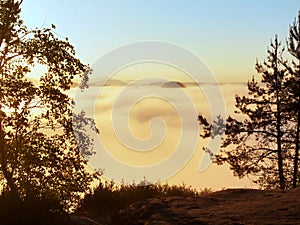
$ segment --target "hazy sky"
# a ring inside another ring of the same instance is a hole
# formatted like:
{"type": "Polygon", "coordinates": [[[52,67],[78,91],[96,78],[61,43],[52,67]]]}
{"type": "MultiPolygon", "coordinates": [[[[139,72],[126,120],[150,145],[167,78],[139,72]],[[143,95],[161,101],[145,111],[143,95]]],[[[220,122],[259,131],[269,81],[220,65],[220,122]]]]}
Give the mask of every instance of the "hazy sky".
{"type": "MultiPolygon", "coordinates": [[[[254,67],[256,58],[262,61],[266,55],[266,51],[271,39],[276,33],[284,43],[288,33],[289,26],[297,15],[300,5],[299,0],[250,0],[174,1],[160,0],[144,1],[140,0],[116,1],[88,0],[84,1],[72,0],[24,0],[22,7],[22,17],[28,27],[41,27],[55,24],[58,36],[62,38],[67,37],[77,50],[77,56],[86,63],[92,65],[103,55],[120,46],[134,42],[149,40],[163,41],[175,44],[187,49],[195,54],[207,65],[218,81],[223,94],[227,113],[233,113],[234,93],[246,94],[246,88],[239,83],[247,81],[255,72],[254,67]],[[223,82],[237,82],[234,86],[223,82]]],[[[119,97],[123,87],[134,78],[133,74],[147,76],[147,74],[159,76],[163,73],[174,78],[184,76],[181,71],[161,65],[152,65],[146,64],[126,68],[116,73],[112,82],[103,89],[101,95],[93,96],[99,92],[87,92],[84,96],[84,103],[91,104],[95,113],[95,118],[101,132],[100,137],[102,143],[111,149],[110,154],[121,160],[137,165],[149,165],[162,160],[172,154],[172,149],[180,138],[180,131],[182,119],[190,118],[188,134],[197,126],[197,114],[187,110],[183,110],[181,118],[175,106],[179,105],[185,109],[186,101],[182,98],[182,93],[187,93],[195,104],[196,110],[209,115],[209,103],[201,91],[196,90],[195,86],[188,86],[184,88],[163,88],[156,84],[147,88],[133,86],[127,91],[128,97],[117,106],[112,107],[119,97]],[[159,142],[162,128],[161,123],[149,125],[151,118],[158,117],[164,120],[164,124],[167,129],[160,146],[156,146],[148,155],[144,152],[127,151],[126,146],[120,144],[120,140],[113,135],[115,131],[111,123],[113,110],[119,112],[114,120],[121,121],[128,119],[128,123],[131,127],[131,132],[141,140],[146,140],[149,136],[159,142]],[[141,93],[150,91],[160,95],[167,93],[165,97],[173,100],[156,99],[148,98],[143,101],[138,100],[134,105],[128,100],[141,93]],[[126,114],[127,107],[131,107],[130,116],[126,114]],[[98,99],[93,106],[93,97],[98,99]]],[[[199,139],[196,145],[196,149],[190,160],[180,172],[170,179],[170,183],[180,183],[185,182],[198,188],[209,187],[217,188],[250,186],[249,180],[239,180],[233,177],[227,166],[210,166],[206,171],[199,173],[199,163],[203,158],[202,148],[205,142],[199,139]]]]}
{"type": "Polygon", "coordinates": [[[64,37],[69,37],[71,42],[75,45],[79,56],[86,63],[93,64],[100,56],[114,48],[131,42],[145,40],[162,40],[180,45],[194,52],[211,68],[219,80],[237,79],[247,80],[253,70],[256,57],[263,59],[270,40],[277,33],[283,42],[287,36],[289,26],[297,15],[300,4],[299,0],[209,0],[193,0],[187,1],[153,0],[149,1],[141,0],[113,1],[93,0],[80,1],[76,0],[54,0],[50,1],[40,0],[24,0],[22,13],[25,21],[31,27],[47,25],[54,23],[57,27],[57,33],[64,37]]]}

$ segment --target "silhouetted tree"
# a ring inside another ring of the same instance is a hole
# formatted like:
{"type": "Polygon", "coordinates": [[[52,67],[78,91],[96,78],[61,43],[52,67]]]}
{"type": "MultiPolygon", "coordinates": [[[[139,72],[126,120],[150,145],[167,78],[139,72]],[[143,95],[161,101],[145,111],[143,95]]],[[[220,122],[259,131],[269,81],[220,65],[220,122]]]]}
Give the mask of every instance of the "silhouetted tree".
{"type": "Polygon", "coordinates": [[[299,153],[299,149],[300,117],[300,10],[299,12],[298,19],[290,27],[290,32],[289,39],[287,45],[288,45],[288,49],[291,54],[297,60],[292,62],[292,65],[289,65],[287,61],[284,61],[284,64],[289,71],[290,75],[286,86],[288,90],[289,98],[289,108],[292,115],[292,122],[294,122],[296,127],[292,135],[294,136],[295,150],[294,157],[293,180],[293,188],[296,188],[297,184],[298,175],[299,153]]]}
{"type": "Polygon", "coordinates": [[[236,105],[237,109],[236,113],[240,113],[244,116],[245,120],[238,120],[229,116],[226,122],[226,129],[223,128],[225,124],[220,117],[211,124],[200,114],[198,118],[201,125],[203,125],[203,132],[200,136],[205,138],[216,135],[220,135],[223,131],[226,135],[223,141],[222,149],[219,155],[214,155],[210,149],[205,149],[213,158],[216,163],[222,164],[226,162],[229,163],[235,175],[242,177],[246,175],[254,175],[258,177],[254,180],[264,186],[271,187],[275,187],[279,184],[279,188],[296,188],[299,180],[300,115],[300,12],[299,10],[298,17],[290,27],[290,34],[287,42],[288,52],[294,57],[291,63],[283,57],[284,48],[281,51],[280,44],[276,37],[269,50],[267,59],[263,64],[257,63],[255,68],[262,78],[260,83],[253,78],[248,83],[248,88],[249,92],[248,96],[236,97],[236,105]]]}
{"type": "Polygon", "coordinates": [[[37,29],[28,29],[20,18],[21,5],[22,1],[6,0],[0,2],[0,178],[5,184],[7,191],[14,193],[21,198],[31,195],[51,199],[58,199],[64,206],[74,201],[79,194],[85,191],[95,175],[86,171],[86,159],[82,155],[80,150],[92,154],[92,141],[84,132],[87,126],[97,132],[93,120],[85,118],[84,113],[77,115],[72,114],[73,100],[66,94],[73,84],[74,78],[78,77],[84,78],[80,88],[85,88],[88,74],[89,67],[76,58],[74,48],[67,39],[63,40],[57,38],[53,32],[56,27],[37,29]],[[46,72],[41,72],[36,79],[30,79],[26,76],[38,64],[46,72]],[[77,143],[78,137],[80,141],[80,149],[77,143]]]}
{"type": "MultiPolygon", "coordinates": [[[[276,35],[274,42],[271,42],[271,47],[268,51],[268,57],[264,63],[256,63],[256,69],[262,80],[259,83],[254,77],[248,83],[248,90],[249,92],[247,96],[236,96],[236,113],[241,114],[243,119],[235,119],[229,116],[226,122],[225,136],[220,153],[214,157],[215,162],[219,164],[228,163],[236,176],[242,177],[249,175],[253,175],[255,181],[262,185],[275,186],[278,184],[280,188],[285,189],[286,183],[284,170],[285,164],[286,154],[288,150],[288,145],[281,140],[289,138],[289,128],[285,125],[286,105],[286,91],[284,87],[287,74],[287,70],[281,63],[281,57],[283,50],[282,51],[276,35]]],[[[213,132],[222,130],[222,118],[218,118],[213,124],[209,124],[203,116],[199,116],[199,123],[204,126],[202,137],[207,137],[211,135],[218,135],[213,132]]],[[[212,152],[208,148],[206,151],[212,152]]]]}

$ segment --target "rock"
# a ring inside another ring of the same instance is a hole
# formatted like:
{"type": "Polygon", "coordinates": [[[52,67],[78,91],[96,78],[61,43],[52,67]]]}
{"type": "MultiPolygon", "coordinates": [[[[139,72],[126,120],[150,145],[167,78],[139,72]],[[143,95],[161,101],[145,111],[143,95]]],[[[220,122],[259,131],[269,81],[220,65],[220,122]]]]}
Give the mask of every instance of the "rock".
{"type": "Polygon", "coordinates": [[[216,225],[227,224],[233,225],[254,224],[285,224],[287,225],[300,224],[300,189],[291,190],[287,191],[273,190],[241,189],[230,189],[217,192],[205,196],[189,197],[169,197],[161,199],[160,198],[150,199],[131,204],[131,205],[119,211],[116,215],[111,217],[109,224],[114,225],[170,225],[174,224],[179,225],[203,225],[212,224],[216,225]]]}
{"type": "Polygon", "coordinates": [[[72,215],[70,217],[72,221],[76,222],[77,224],[88,225],[99,225],[99,224],[90,218],[82,216],[78,216],[72,215]]]}

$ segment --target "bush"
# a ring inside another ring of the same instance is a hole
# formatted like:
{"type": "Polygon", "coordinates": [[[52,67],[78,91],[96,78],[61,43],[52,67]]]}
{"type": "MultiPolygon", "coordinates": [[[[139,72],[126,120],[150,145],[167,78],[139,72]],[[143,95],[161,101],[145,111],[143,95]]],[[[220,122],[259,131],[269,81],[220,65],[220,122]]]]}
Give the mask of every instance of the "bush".
{"type": "Polygon", "coordinates": [[[0,197],[0,221],[1,225],[54,225],[70,225],[71,223],[68,216],[62,209],[60,205],[50,200],[43,199],[39,199],[35,197],[28,196],[23,199],[21,199],[16,195],[9,192],[4,192],[0,197]]]}
{"type": "MultiPolygon", "coordinates": [[[[135,202],[145,200],[151,198],[161,198],[175,196],[181,196],[186,197],[197,196],[202,194],[195,189],[190,186],[186,186],[185,184],[179,185],[175,185],[163,184],[159,183],[146,185],[126,184],[118,185],[111,181],[110,182],[106,181],[107,182],[100,182],[99,185],[88,194],[81,201],[78,208],[78,211],[96,212],[111,211],[116,211],[129,205],[135,202]]],[[[204,189],[203,194],[211,193],[210,189],[204,189]]]]}

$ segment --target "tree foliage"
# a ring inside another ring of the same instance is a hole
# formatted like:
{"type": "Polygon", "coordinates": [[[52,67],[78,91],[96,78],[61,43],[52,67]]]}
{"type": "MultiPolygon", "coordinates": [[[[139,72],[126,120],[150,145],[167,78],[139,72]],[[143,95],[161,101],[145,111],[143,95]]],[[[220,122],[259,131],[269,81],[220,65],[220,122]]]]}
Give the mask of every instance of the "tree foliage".
{"type": "Polygon", "coordinates": [[[94,175],[86,171],[86,158],[82,157],[81,150],[92,155],[92,140],[84,134],[85,127],[89,126],[97,132],[93,121],[84,117],[84,113],[77,115],[73,115],[72,111],[74,104],[67,92],[71,88],[75,78],[82,78],[85,82],[81,83],[81,88],[87,87],[86,83],[90,68],[75,57],[75,50],[66,37],[65,41],[56,37],[53,24],[50,28],[32,29],[26,27],[20,17],[21,6],[22,1],[6,0],[0,2],[0,178],[8,191],[15,193],[21,198],[29,195],[42,196],[47,198],[58,199],[64,205],[74,201],[78,195],[86,190],[94,175]],[[46,71],[41,73],[32,80],[27,76],[37,64],[46,71]],[[78,139],[81,144],[78,148],[78,139]]]}
{"type": "MultiPolygon", "coordinates": [[[[220,154],[213,155],[211,149],[204,149],[210,153],[214,161],[219,164],[228,163],[236,176],[242,177],[247,176],[251,177],[253,181],[259,184],[263,187],[278,187],[282,189],[292,187],[296,187],[298,176],[299,138],[299,63],[292,62],[292,66],[284,57],[285,49],[284,50],[276,35],[275,38],[271,43],[266,60],[262,63],[256,62],[256,69],[259,79],[257,79],[253,76],[248,82],[248,95],[244,96],[235,95],[236,109],[235,113],[240,115],[236,118],[229,116],[225,124],[220,117],[211,124],[200,114],[198,118],[201,126],[203,126],[203,131],[200,136],[204,138],[220,134],[222,130],[226,133],[222,144],[220,154]],[[225,125],[226,129],[222,129],[225,125]]],[[[289,52],[296,57],[300,56],[299,48],[300,44],[299,27],[299,21],[293,24],[290,29],[290,37],[288,45],[289,52]]]]}
{"type": "Polygon", "coordinates": [[[290,26],[290,33],[288,43],[287,42],[289,52],[296,60],[291,63],[291,65],[286,61],[283,62],[290,74],[289,78],[287,82],[288,95],[289,99],[289,106],[290,111],[293,115],[292,119],[296,126],[295,132],[293,132],[295,149],[293,177],[293,187],[296,188],[299,177],[298,179],[299,150],[300,144],[299,145],[300,139],[300,10],[298,13],[298,21],[294,20],[296,21],[290,26]]]}

